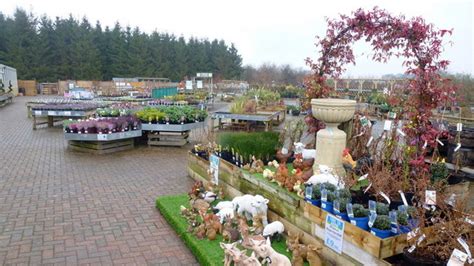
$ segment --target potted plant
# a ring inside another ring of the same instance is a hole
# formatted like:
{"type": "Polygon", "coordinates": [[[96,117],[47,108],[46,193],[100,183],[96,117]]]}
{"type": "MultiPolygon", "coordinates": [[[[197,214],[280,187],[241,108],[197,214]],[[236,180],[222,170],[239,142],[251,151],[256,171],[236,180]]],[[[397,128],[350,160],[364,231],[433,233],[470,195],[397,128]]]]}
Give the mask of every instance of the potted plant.
{"type": "Polygon", "coordinates": [[[388,215],[389,213],[389,205],[384,203],[377,202],[376,205],[376,213],[379,215],[388,215]]]}
{"type": "Polygon", "coordinates": [[[350,198],[344,198],[344,197],[334,200],[333,205],[333,209],[335,216],[346,221],[350,221],[349,218],[346,208],[348,202],[349,203],[350,202],[350,198]]]}
{"type": "Polygon", "coordinates": [[[321,185],[319,184],[315,185],[313,185],[312,190],[312,195],[311,202],[314,206],[321,207],[321,185]]]}
{"type": "Polygon", "coordinates": [[[362,205],[360,204],[353,204],[352,207],[353,213],[353,217],[349,217],[351,223],[362,229],[367,230],[369,230],[368,222],[369,220],[368,213],[369,215],[369,210],[362,205]]]}
{"type": "Polygon", "coordinates": [[[330,213],[333,213],[333,201],[334,201],[336,197],[334,192],[329,190],[326,188],[325,188],[321,190],[321,208],[326,211],[330,213]],[[325,194],[324,192],[326,192],[326,196],[325,194]]]}
{"type": "Polygon", "coordinates": [[[388,215],[377,215],[373,224],[371,228],[371,233],[376,236],[383,239],[391,236],[391,223],[388,215]]]}

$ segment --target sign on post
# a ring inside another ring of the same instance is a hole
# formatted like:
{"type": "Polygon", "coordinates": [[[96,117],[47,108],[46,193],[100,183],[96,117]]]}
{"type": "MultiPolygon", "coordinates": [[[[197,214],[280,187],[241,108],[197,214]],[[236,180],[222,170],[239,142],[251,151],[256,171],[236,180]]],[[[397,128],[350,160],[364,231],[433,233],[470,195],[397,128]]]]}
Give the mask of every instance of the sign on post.
{"type": "Polygon", "coordinates": [[[201,78],[212,78],[213,74],[211,73],[198,73],[197,72],[196,77],[201,78]]]}
{"type": "Polygon", "coordinates": [[[198,89],[202,89],[203,87],[203,81],[201,80],[196,81],[197,83],[196,82],[197,88],[198,89]]]}
{"type": "Polygon", "coordinates": [[[193,88],[193,86],[192,81],[188,80],[187,82],[186,80],[186,90],[192,90],[193,88]]]}
{"type": "Polygon", "coordinates": [[[213,182],[216,184],[214,185],[218,185],[219,168],[219,164],[220,158],[214,154],[211,154],[210,159],[210,169],[211,175],[213,178],[213,182]]]}
{"type": "Polygon", "coordinates": [[[335,216],[331,215],[328,214],[326,218],[325,231],[325,245],[327,246],[336,252],[340,254],[342,253],[342,249],[344,232],[344,222],[340,219],[336,218],[335,216]]]}

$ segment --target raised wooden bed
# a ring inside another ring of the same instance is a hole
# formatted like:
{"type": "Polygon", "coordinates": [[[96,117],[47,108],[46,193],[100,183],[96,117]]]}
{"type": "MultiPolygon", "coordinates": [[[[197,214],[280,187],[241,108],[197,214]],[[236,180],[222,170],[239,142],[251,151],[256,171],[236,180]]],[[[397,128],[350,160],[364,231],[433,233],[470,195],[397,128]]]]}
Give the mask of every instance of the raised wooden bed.
{"type": "Polygon", "coordinates": [[[200,128],[205,126],[205,122],[194,122],[196,123],[176,124],[148,124],[146,123],[142,124],[142,131],[149,131],[148,135],[148,146],[182,146],[188,143],[188,138],[191,130],[196,128],[200,128]]]}
{"type": "MultiPolygon", "coordinates": [[[[219,185],[223,186],[226,194],[232,197],[241,194],[259,194],[269,199],[269,220],[278,220],[285,224],[285,226],[288,230],[306,233],[303,239],[303,243],[318,243],[324,247],[323,252],[325,259],[338,265],[388,265],[384,258],[400,253],[406,244],[406,236],[399,236],[386,239],[383,240],[349,223],[346,223],[342,255],[339,254],[324,246],[324,226],[325,211],[312,205],[308,204],[302,199],[273,183],[271,183],[264,179],[250,174],[222,159],[221,158],[219,168],[219,185]]],[[[188,173],[193,179],[205,181],[211,180],[207,173],[209,166],[209,162],[189,152],[188,159],[188,173]]]]}
{"type": "Polygon", "coordinates": [[[69,141],[69,147],[71,150],[90,153],[95,154],[105,154],[132,149],[134,148],[134,139],[120,139],[118,140],[114,140],[105,142],[101,141],[77,141],[73,140],[69,141]]]}
{"type": "Polygon", "coordinates": [[[87,118],[92,116],[95,114],[95,110],[83,111],[69,111],[47,110],[36,110],[32,109],[33,125],[33,130],[36,130],[38,125],[47,124],[49,128],[54,126],[54,122],[63,121],[61,120],[72,118],[76,119],[81,118],[87,118]],[[38,122],[38,118],[46,118],[46,121],[38,122]]]}
{"type": "Polygon", "coordinates": [[[189,131],[179,132],[166,132],[162,131],[160,132],[152,133],[148,133],[148,145],[151,146],[182,146],[188,143],[189,131]]]}
{"type": "Polygon", "coordinates": [[[116,152],[135,148],[134,147],[134,138],[139,137],[143,134],[140,128],[139,130],[134,130],[122,132],[107,134],[85,134],[69,133],[65,133],[65,137],[68,142],[70,149],[72,150],[91,153],[96,154],[104,154],[116,152]]]}

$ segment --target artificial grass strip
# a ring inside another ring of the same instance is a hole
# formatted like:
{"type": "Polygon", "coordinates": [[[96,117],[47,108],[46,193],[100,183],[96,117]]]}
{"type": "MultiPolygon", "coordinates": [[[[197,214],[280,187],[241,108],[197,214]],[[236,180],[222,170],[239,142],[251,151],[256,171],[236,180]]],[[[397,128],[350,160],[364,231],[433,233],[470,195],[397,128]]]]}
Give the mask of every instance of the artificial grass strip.
{"type": "Polygon", "coordinates": [[[182,239],[197,259],[201,265],[223,265],[224,253],[219,244],[222,240],[222,236],[218,235],[215,241],[208,241],[206,238],[201,240],[196,238],[192,233],[187,232],[188,224],[186,219],[180,214],[180,206],[182,205],[189,208],[188,196],[184,194],[177,195],[158,197],[156,201],[156,206],[160,212],[171,226],[182,239]]]}
{"type": "MultiPolygon", "coordinates": [[[[216,239],[212,241],[205,239],[207,238],[201,240],[196,238],[192,233],[187,232],[188,224],[186,219],[181,215],[180,208],[181,204],[189,209],[188,194],[180,194],[178,195],[164,196],[156,198],[156,206],[157,208],[170,225],[183,240],[188,247],[195,256],[201,265],[223,265],[224,253],[219,244],[222,240],[222,236],[218,235],[216,239]]],[[[279,242],[273,241],[272,246],[276,251],[287,256],[291,259],[291,254],[286,251],[286,244],[284,238],[279,242]]],[[[305,265],[309,265],[306,262],[305,265]]]]}

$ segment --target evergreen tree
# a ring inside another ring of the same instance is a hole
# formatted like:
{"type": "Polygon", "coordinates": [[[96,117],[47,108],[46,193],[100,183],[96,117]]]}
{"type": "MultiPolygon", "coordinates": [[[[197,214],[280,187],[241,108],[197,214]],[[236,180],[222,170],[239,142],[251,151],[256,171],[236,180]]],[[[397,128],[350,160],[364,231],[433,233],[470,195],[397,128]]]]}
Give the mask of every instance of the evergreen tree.
{"type": "Polygon", "coordinates": [[[17,9],[12,17],[8,17],[0,12],[0,62],[16,68],[19,79],[36,79],[41,82],[72,79],[77,80],[109,80],[115,77],[134,77],[138,76],[161,77],[167,77],[176,81],[182,80],[186,76],[193,76],[199,72],[213,72],[218,78],[238,78],[242,72],[242,60],[237,50],[233,44],[229,47],[222,41],[192,38],[188,41],[182,36],[178,38],[174,34],[154,32],[150,34],[142,33],[139,28],[123,27],[117,22],[112,29],[106,26],[104,30],[98,20],[93,27],[85,17],[80,22],[71,16],[64,18],[57,17],[53,20],[45,16],[37,18],[21,9],[17,9]]]}

